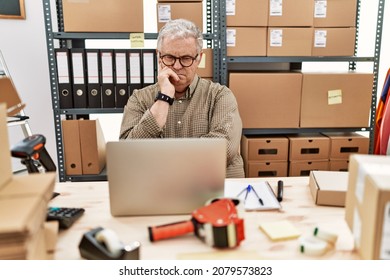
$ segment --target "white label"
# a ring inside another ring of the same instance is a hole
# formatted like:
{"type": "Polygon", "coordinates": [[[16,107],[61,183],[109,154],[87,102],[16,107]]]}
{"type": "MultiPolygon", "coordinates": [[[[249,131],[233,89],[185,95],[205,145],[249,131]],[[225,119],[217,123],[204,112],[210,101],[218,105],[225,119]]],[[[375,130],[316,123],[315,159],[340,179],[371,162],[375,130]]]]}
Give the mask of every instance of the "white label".
{"type": "Polygon", "coordinates": [[[234,0],[227,0],[226,3],[226,15],[229,16],[233,16],[235,15],[236,5],[236,1],[234,0]]]}
{"type": "Polygon", "coordinates": [[[127,82],[127,73],[126,58],[126,54],[124,53],[117,53],[115,54],[116,72],[116,83],[119,84],[126,84],[127,82]]]}
{"type": "Polygon", "coordinates": [[[98,61],[98,53],[96,52],[94,53],[87,53],[87,60],[88,78],[88,83],[92,84],[96,84],[99,83],[98,61]]]}
{"type": "Polygon", "coordinates": [[[270,0],[270,16],[282,16],[283,0],[270,0]]]}
{"type": "Polygon", "coordinates": [[[387,202],[384,208],[383,219],[383,223],[382,227],[383,227],[381,240],[380,251],[380,259],[383,259],[390,260],[390,202],[387,202]]]}
{"type": "Polygon", "coordinates": [[[57,52],[56,54],[58,78],[58,83],[62,84],[65,83],[69,83],[69,74],[68,57],[66,52],[57,52]]]}
{"type": "Polygon", "coordinates": [[[154,83],[154,57],[152,53],[144,53],[143,55],[144,77],[144,83],[149,83],[147,84],[154,83]]]}
{"type": "Polygon", "coordinates": [[[314,12],[314,18],[326,18],[327,14],[327,1],[325,0],[317,0],[315,1],[314,12]]]}
{"type": "Polygon", "coordinates": [[[357,207],[356,205],[354,210],[353,217],[353,230],[352,230],[354,238],[355,243],[355,247],[358,249],[360,248],[361,232],[361,221],[360,217],[358,213],[357,207]]]}
{"type": "Polygon", "coordinates": [[[227,47],[235,47],[236,43],[236,29],[226,29],[226,39],[227,47]]]}
{"type": "Polygon", "coordinates": [[[101,53],[102,65],[102,83],[109,84],[109,83],[113,83],[113,71],[112,58],[112,54],[110,53],[101,53]]]}
{"type": "Polygon", "coordinates": [[[76,84],[84,84],[84,69],[82,53],[72,53],[72,60],[73,78],[73,83],[76,84]]]}
{"type": "Polygon", "coordinates": [[[158,5],[158,22],[164,23],[169,21],[170,19],[171,21],[171,6],[169,5],[158,5]]]}
{"type": "Polygon", "coordinates": [[[283,30],[281,29],[272,29],[270,35],[270,46],[273,47],[282,47],[283,43],[283,30]]]}
{"type": "Polygon", "coordinates": [[[324,48],[326,47],[327,37],[327,31],[325,30],[315,30],[314,47],[317,48],[324,48]]]}
{"type": "Polygon", "coordinates": [[[133,84],[140,84],[141,82],[141,78],[140,59],[140,54],[138,53],[130,53],[129,59],[130,69],[130,83],[133,84]]]}
{"type": "Polygon", "coordinates": [[[360,204],[361,202],[362,204],[364,194],[365,184],[365,178],[367,174],[373,175],[380,174],[385,174],[383,175],[389,174],[389,169],[387,165],[383,164],[382,165],[378,163],[373,163],[371,164],[367,164],[363,166],[360,166],[358,171],[357,174],[357,180],[355,188],[355,193],[356,197],[360,204]]]}

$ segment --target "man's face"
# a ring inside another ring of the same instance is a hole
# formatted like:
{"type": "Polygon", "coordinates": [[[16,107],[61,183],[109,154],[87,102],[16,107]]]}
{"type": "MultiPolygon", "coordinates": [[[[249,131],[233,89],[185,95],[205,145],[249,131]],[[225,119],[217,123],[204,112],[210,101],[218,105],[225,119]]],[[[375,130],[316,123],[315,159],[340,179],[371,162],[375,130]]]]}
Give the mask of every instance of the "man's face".
{"type": "MultiPolygon", "coordinates": [[[[186,89],[190,85],[193,80],[196,73],[196,70],[200,62],[202,53],[198,54],[196,46],[196,40],[193,38],[179,39],[175,39],[165,38],[162,43],[161,50],[160,49],[159,57],[166,55],[177,57],[191,57],[196,58],[191,66],[187,67],[183,67],[180,63],[179,59],[176,59],[175,63],[171,66],[168,66],[179,76],[180,80],[176,82],[171,79],[172,84],[175,86],[176,91],[180,92],[186,89]]],[[[161,68],[165,67],[160,57],[159,62],[161,68]]]]}

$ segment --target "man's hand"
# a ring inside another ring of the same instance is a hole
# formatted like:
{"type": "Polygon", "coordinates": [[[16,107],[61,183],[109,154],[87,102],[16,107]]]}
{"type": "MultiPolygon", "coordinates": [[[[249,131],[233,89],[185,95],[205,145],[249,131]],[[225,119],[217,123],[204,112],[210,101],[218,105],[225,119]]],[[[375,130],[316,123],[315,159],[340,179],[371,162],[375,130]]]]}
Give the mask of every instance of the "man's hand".
{"type": "Polygon", "coordinates": [[[173,83],[179,81],[180,79],[178,75],[170,68],[166,66],[164,66],[160,61],[159,65],[158,80],[159,87],[161,92],[173,98],[174,98],[175,92],[175,87],[174,87],[173,83]]]}

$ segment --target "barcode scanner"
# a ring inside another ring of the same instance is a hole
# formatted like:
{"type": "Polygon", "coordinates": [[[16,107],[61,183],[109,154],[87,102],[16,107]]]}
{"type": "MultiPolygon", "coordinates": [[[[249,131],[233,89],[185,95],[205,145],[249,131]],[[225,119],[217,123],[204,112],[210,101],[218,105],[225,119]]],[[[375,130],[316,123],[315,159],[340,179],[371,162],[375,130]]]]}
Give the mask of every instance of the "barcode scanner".
{"type": "Polygon", "coordinates": [[[46,139],[43,135],[39,134],[35,134],[25,138],[12,147],[11,151],[11,155],[16,158],[21,158],[21,163],[25,165],[29,173],[39,173],[37,162],[47,171],[56,171],[56,167],[52,159],[48,153],[45,147],[46,139]]]}

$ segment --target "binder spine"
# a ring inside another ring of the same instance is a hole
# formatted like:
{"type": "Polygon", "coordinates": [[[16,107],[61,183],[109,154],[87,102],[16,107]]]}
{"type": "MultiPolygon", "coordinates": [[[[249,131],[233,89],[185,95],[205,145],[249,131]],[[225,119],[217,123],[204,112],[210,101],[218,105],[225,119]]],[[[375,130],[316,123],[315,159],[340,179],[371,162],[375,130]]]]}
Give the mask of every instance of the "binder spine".
{"type": "Polygon", "coordinates": [[[102,94],[100,74],[101,69],[100,60],[100,53],[98,49],[94,50],[89,49],[85,50],[87,75],[87,82],[88,108],[102,108],[102,94]]]}
{"type": "Polygon", "coordinates": [[[58,86],[59,104],[60,108],[73,108],[73,100],[72,83],[70,59],[70,51],[66,48],[60,48],[55,50],[56,65],[58,86]]]}

